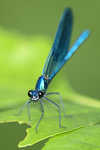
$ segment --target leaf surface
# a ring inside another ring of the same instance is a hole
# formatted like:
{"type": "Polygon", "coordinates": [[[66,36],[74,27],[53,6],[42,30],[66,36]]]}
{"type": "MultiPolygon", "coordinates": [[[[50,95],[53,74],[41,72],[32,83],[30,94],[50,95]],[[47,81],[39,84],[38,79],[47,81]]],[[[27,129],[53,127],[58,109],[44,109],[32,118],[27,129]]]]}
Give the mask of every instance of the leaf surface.
{"type": "MultiPolygon", "coordinates": [[[[51,43],[49,39],[41,36],[37,37],[26,37],[22,35],[15,33],[10,33],[0,28],[0,47],[1,51],[0,58],[0,67],[1,71],[0,76],[0,123],[7,122],[16,122],[29,124],[28,112],[27,107],[25,108],[20,116],[14,116],[19,112],[21,108],[28,99],[27,93],[30,89],[34,89],[37,79],[41,75],[42,69],[49,51],[51,46],[51,43]]],[[[62,118],[62,126],[66,126],[66,129],[59,127],[59,114],[57,108],[53,105],[45,100],[42,100],[44,108],[44,115],[39,125],[38,130],[38,134],[36,133],[35,128],[38,122],[42,112],[41,111],[40,103],[31,103],[30,106],[31,122],[31,126],[27,130],[27,136],[19,143],[19,147],[24,147],[29,145],[33,145],[35,143],[48,138],[53,137],[47,142],[49,146],[49,142],[61,136],[61,139],[65,135],[76,132],[76,130],[80,131],[88,127],[88,128],[92,126],[94,127],[93,124],[97,124],[100,120],[100,102],[92,98],[86,97],[79,94],[74,91],[69,85],[67,80],[63,77],[64,73],[63,74],[59,73],[52,82],[48,88],[48,92],[54,92],[59,91],[63,99],[64,106],[66,111],[66,115],[71,115],[71,117],[64,117],[62,109],[61,108],[62,118]]],[[[56,103],[61,107],[60,100],[59,102],[59,97],[53,95],[47,97],[56,103]]]]}

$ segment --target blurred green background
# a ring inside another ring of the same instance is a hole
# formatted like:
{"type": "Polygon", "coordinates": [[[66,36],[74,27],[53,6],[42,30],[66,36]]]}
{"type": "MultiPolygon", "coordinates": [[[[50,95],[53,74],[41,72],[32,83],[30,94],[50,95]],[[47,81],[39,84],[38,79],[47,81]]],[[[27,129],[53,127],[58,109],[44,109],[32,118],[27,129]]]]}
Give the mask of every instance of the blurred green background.
{"type": "MultiPolygon", "coordinates": [[[[15,31],[22,34],[26,36],[34,36],[41,35],[49,37],[52,41],[53,43],[54,38],[60,18],[64,9],[67,7],[71,7],[73,11],[74,19],[73,31],[72,35],[71,44],[72,45],[84,29],[89,29],[91,32],[91,34],[87,41],[84,43],[73,57],[66,65],[65,73],[66,77],[73,88],[77,91],[88,96],[94,97],[95,98],[100,99],[99,89],[100,83],[100,71],[99,67],[100,63],[100,52],[99,48],[100,42],[99,43],[100,33],[100,1],[97,0],[93,1],[86,0],[82,1],[78,0],[49,0],[51,1],[45,0],[27,0],[14,0],[16,1],[11,0],[7,1],[8,0],[0,0],[0,26],[7,30],[11,31],[15,31]]],[[[3,149],[19,149],[17,148],[17,144],[19,141],[19,135],[16,134],[20,132],[20,139],[23,139],[25,133],[24,130],[27,127],[24,125],[20,125],[20,126],[16,123],[9,123],[7,124],[0,124],[0,136],[0,141],[2,141],[0,145],[3,149]],[[10,139],[11,143],[9,141],[10,139]]],[[[21,148],[24,149],[34,149],[38,148],[39,149],[40,148],[36,146],[40,146],[44,143],[40,143],[40,144],[27,148],[21,148]]]]}

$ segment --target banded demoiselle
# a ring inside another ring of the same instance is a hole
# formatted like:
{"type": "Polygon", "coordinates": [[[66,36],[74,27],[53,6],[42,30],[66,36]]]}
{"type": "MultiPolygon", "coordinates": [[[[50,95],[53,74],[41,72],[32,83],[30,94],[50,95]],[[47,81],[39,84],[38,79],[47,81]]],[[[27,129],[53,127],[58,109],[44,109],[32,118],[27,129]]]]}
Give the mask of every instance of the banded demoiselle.
{"type": "Polygon", "coordinates": [[[36,84],[35,91],[31,90],[28,93],[28,95],[30,98],[25,104],[20,111],[18,115],[22,112],[26,105],[28,104],[28,109],[29,121],[29,125],[31,121],[30,115],[29,106],[31,102],[36,102],[40,101],[40,103],[42,110],[42,114],[36,126],[36,133],[37,131],[38,133],[37,128],[43,116],[44,112],[44,110],[43,105],[41,100],[42,98],[48,101],[53,104],[58,108],[59,112],[59,127],[61,127],[66,128],[62,126],[61,125],[61,113],[60,108],[57,104],[46,97],[47,95],[56,94],[58,95],[62,105],[63,111],[64,109],[64,107],[61,96],[60,95],[58,92],[46,93],[48,86],[54,77],[58,72],[74,53],[82,43],[86,40],[89,35],[90,32],[88,30],[84,30],[82,33],[70,49],[69,51],[69,47],[72,28],[73,18],[72,11],[70,8],[66,8],[61,18],[58,28],[53,45],[45,63],[43,69],[42,74],[39,78],[36,84]]]}

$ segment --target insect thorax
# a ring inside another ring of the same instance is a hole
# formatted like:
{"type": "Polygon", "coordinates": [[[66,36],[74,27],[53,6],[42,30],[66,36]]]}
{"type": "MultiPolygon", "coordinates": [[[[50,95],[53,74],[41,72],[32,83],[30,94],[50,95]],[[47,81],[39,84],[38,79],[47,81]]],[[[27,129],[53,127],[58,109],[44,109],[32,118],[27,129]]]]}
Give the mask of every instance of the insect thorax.
{"type": "Polygon", "coordinates": [[[45,93],[48,87],[49,81],[50,81],[48,77],[47,79],[45,76],[40,76],[36,84],[35,90],[38,91],[43,91],[41,92],[45,93]]]}

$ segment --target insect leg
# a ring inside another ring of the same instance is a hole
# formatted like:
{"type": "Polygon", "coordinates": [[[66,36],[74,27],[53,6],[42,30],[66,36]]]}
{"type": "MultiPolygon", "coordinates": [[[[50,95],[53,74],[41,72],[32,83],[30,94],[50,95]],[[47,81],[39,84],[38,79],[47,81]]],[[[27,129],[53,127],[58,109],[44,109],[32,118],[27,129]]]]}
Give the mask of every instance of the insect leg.
{"type": "Polygon", "coordinates": [[[58,95],[61,103],[64,115],[65,116],[66,116],[65,109],[63,103],[63,101],[61,97],[60,93],[56,92],[50,92],[52,93],[47,93],[44,95],[49,95],[54,94],[58,95]]]}
{"type": "Polygon", "coordinates": [[[61,114],[60,107],[55,103],[49,99],[45,97],[43,97],[44,99],[50,102],[56,106],[59,110],[59,127],[66,128],[66,127],[61,126],[61,114]]]}
{"type": "Polygon", "coordinates": [[[18,114],[15,115],[18,116],[22,113],[22,112],[27,104],[28,104],[30,100],[28,100],[21,109],[18,114]]]}
{"type": "Polygon", "coordinates": [[[42,110],[42,114],[37,124],[35,129],[38,134],[37,128],[44,114],[44,110],[43,105],[41,99],[39,99],[40,101],[41,106],[42,110]]]}
{"type": "Polygon", "coordinates": [[[31,121],[30,115],[30,111],[29,106],[31,102],[30,100],[28,103],[28,110],[29,122],[29,126],[31,121]]]}

